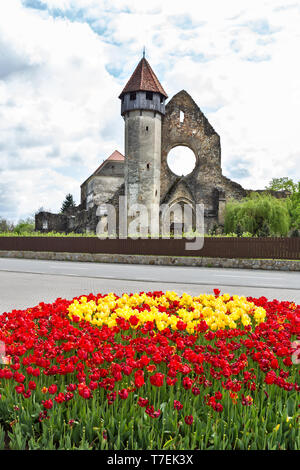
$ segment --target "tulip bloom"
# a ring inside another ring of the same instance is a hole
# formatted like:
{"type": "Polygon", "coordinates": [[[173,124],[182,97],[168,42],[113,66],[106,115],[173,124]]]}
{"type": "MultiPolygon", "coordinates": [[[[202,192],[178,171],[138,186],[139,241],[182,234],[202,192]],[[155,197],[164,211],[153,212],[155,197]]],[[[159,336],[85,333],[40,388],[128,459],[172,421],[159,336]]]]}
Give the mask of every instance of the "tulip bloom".
{"type": "Polygon", "coordinates": [[[192,424],[194,420],[193,416],[192,415],[188,415],[187,417],[186,415],[184,419],[186,424],[188,425],[192,425],[192,424]]]}

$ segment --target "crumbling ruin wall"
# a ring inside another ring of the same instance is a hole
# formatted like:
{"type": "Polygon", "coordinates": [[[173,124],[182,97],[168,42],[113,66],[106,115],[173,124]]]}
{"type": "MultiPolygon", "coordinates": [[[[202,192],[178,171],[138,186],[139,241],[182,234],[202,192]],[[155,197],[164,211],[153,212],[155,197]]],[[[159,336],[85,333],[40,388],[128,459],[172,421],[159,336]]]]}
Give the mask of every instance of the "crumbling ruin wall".
{"type": "Polygon", "coordinates": [[[97,207],[95,206],[89,210],[85,210],[78,206],[78,207],[63,214],[55,214],[47,212],[41,212],[35,215],[35,230],[44,233],[51,232],[64,233],[68,233],[72,232],[76,233],[95,232],[99,218],[96,213],[97,207]]]}
{"type": "Polygon", "coordinates": [[[49,212],[44,212],[44,211],[35,215],[35,230],[41,232],[45,233],[53,231],[54,232],[59,232],[64,233],[68,231],[68,216],[65,214],[53,214],[49,212]]]}
{"type": "MultiPolygon", "coordinates": [[[[174,189],[174,185],[180,184],[182,188],[188,188],[191,198],[195,204],[204,204],[205,212],[205,231],[209,231],[215,224],[224,225],[225,201],[231,197],[240,198],[246,195],[245,190],[238,184],[233,182],[222,175],[220,138],[195,102],[186,91],[182,90],[173,97],[166,106],[166,113],[163,120],[162,127],[161,194],[161,202],[169,203],[169,197],[174,189]],[[186,146],[194,152],[196,159],[196,164],[194,169],[190,174],[180,178],[171,171],[167,162],[167,158],[171,149],[180,145],[186,146]],[[180,112],[184,113],[183,123],[180,119],[180,112]]],[[[180,191],[177,191],[176,197],[180,201],[180,191]]]]}

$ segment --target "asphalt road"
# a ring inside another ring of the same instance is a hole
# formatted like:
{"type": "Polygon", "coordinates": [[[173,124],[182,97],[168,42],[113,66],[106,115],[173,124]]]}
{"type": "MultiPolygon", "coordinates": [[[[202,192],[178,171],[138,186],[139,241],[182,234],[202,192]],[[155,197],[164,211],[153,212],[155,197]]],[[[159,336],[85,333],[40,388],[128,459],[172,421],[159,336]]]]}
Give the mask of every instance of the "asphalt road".
{"type": "Polygon", "coordinates": [[[271,299],[294,301],[300,305],[300,272],[295,272],[216,268],[130,265],[34,260],[10,259],[0,258],[0,313],[14,309],[20,309],[36,305],[41,301],[51,302],[60,297],[70,299],[81,294],[115,292],[119,294],[126,292],[161,290],[174,290],[179,293],[185,292],[195,295],[202,293],[212,293],[214,288],[218,288],[225,293],[257,297],[264,296],[271,299]]]}

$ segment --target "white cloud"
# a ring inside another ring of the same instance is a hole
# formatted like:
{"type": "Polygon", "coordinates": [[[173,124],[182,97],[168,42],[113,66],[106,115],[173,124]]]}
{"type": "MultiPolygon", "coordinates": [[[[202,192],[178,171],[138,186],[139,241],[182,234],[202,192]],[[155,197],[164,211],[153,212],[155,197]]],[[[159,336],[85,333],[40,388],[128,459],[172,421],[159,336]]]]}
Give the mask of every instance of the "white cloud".
{"type": "Polygon", "coordinates": [[[108,60],[109,47],[94,33],[88,25],[59,18],[54,19],[47,14],[22,7],[19,1],[12,0],[7,9],[0,3],[0,44],[7,53],[7,61],[0,63],[0,129],[1,180],[6,182],[6,193],[2,195],[1,214],[13,218],[29,214],[40,205],[45,205],[45,196],[47,192],[50,203],[46,204],[54,210],[60,209],[61,200],[67,192],[72,192],[79,203],[79,185],[115,147],[122,145],[122,120],[119,114],[118,96],[120,88],[116,80],[110,76],[105,67],[108,60]],[[8,182],[13,183],[14,179],[21,182],[15,184],[12,192],[8,190],[8,182]],[[116,117],[120,122],[120,130],[115,127],[116,117]],[[53,190],[59,180],[61,185],[59,190],[53,190]],[[109,125],[111,129],[109,133],[105,131],[109,125]],[[5,206],[5,196],[9,201],[5,206]]]}
{"type": "Polygon", "coordinates": [[[144,45],[150,62],[170,97],[181,89],[187,89],[221,137],[223,171],[247,188],[263,188],[272,177],[289,175],[299,180],[300,143],[299,138],[300,70],[296,54],[300,47],[299,17],[300,9],[299,3],[276,0],[213,0],[209,2],[190,0],[183,2],[172,0],[113,0],[10,0],[0,2],[0,155],[1,161],[0,214],[13,218],[28,214],[42,204],[57,211],[66,192],[72,192],[79,201],[79,184],[116,148],[123,152],[123,122],[120,116],[118,95],[139,59],[144,45]],[[40,4],[49,10],[29,8],[40,4]],[[10,192],[9,185],[22,180],[27,183],[16,183],[10,192]]]}

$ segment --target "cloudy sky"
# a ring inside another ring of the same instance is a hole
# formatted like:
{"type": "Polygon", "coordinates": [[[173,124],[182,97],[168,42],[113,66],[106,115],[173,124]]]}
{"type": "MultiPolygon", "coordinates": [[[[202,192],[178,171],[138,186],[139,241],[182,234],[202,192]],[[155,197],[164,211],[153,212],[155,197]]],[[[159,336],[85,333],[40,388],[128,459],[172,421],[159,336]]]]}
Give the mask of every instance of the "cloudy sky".
{"type": "Polygon", "coordinates": [[[299,62],[300,40],[300,0],[150,0],[0,0],[0,216],[14,220],[31,215],[40,207],[54,211],[58,211],[66,193],[71,192],[78,204],[80,184],[99,164],[116,149],[124,151],[123,121],[120,115],[119,94],[141,57],[142,49],[146,45],[146,56],[170,97],[182,89],[189,92],[221,137],[223,174],[249,188],[262,188],[274,177],[289,176],[299,181],[300,175],[300,69],[299,62]]]}

